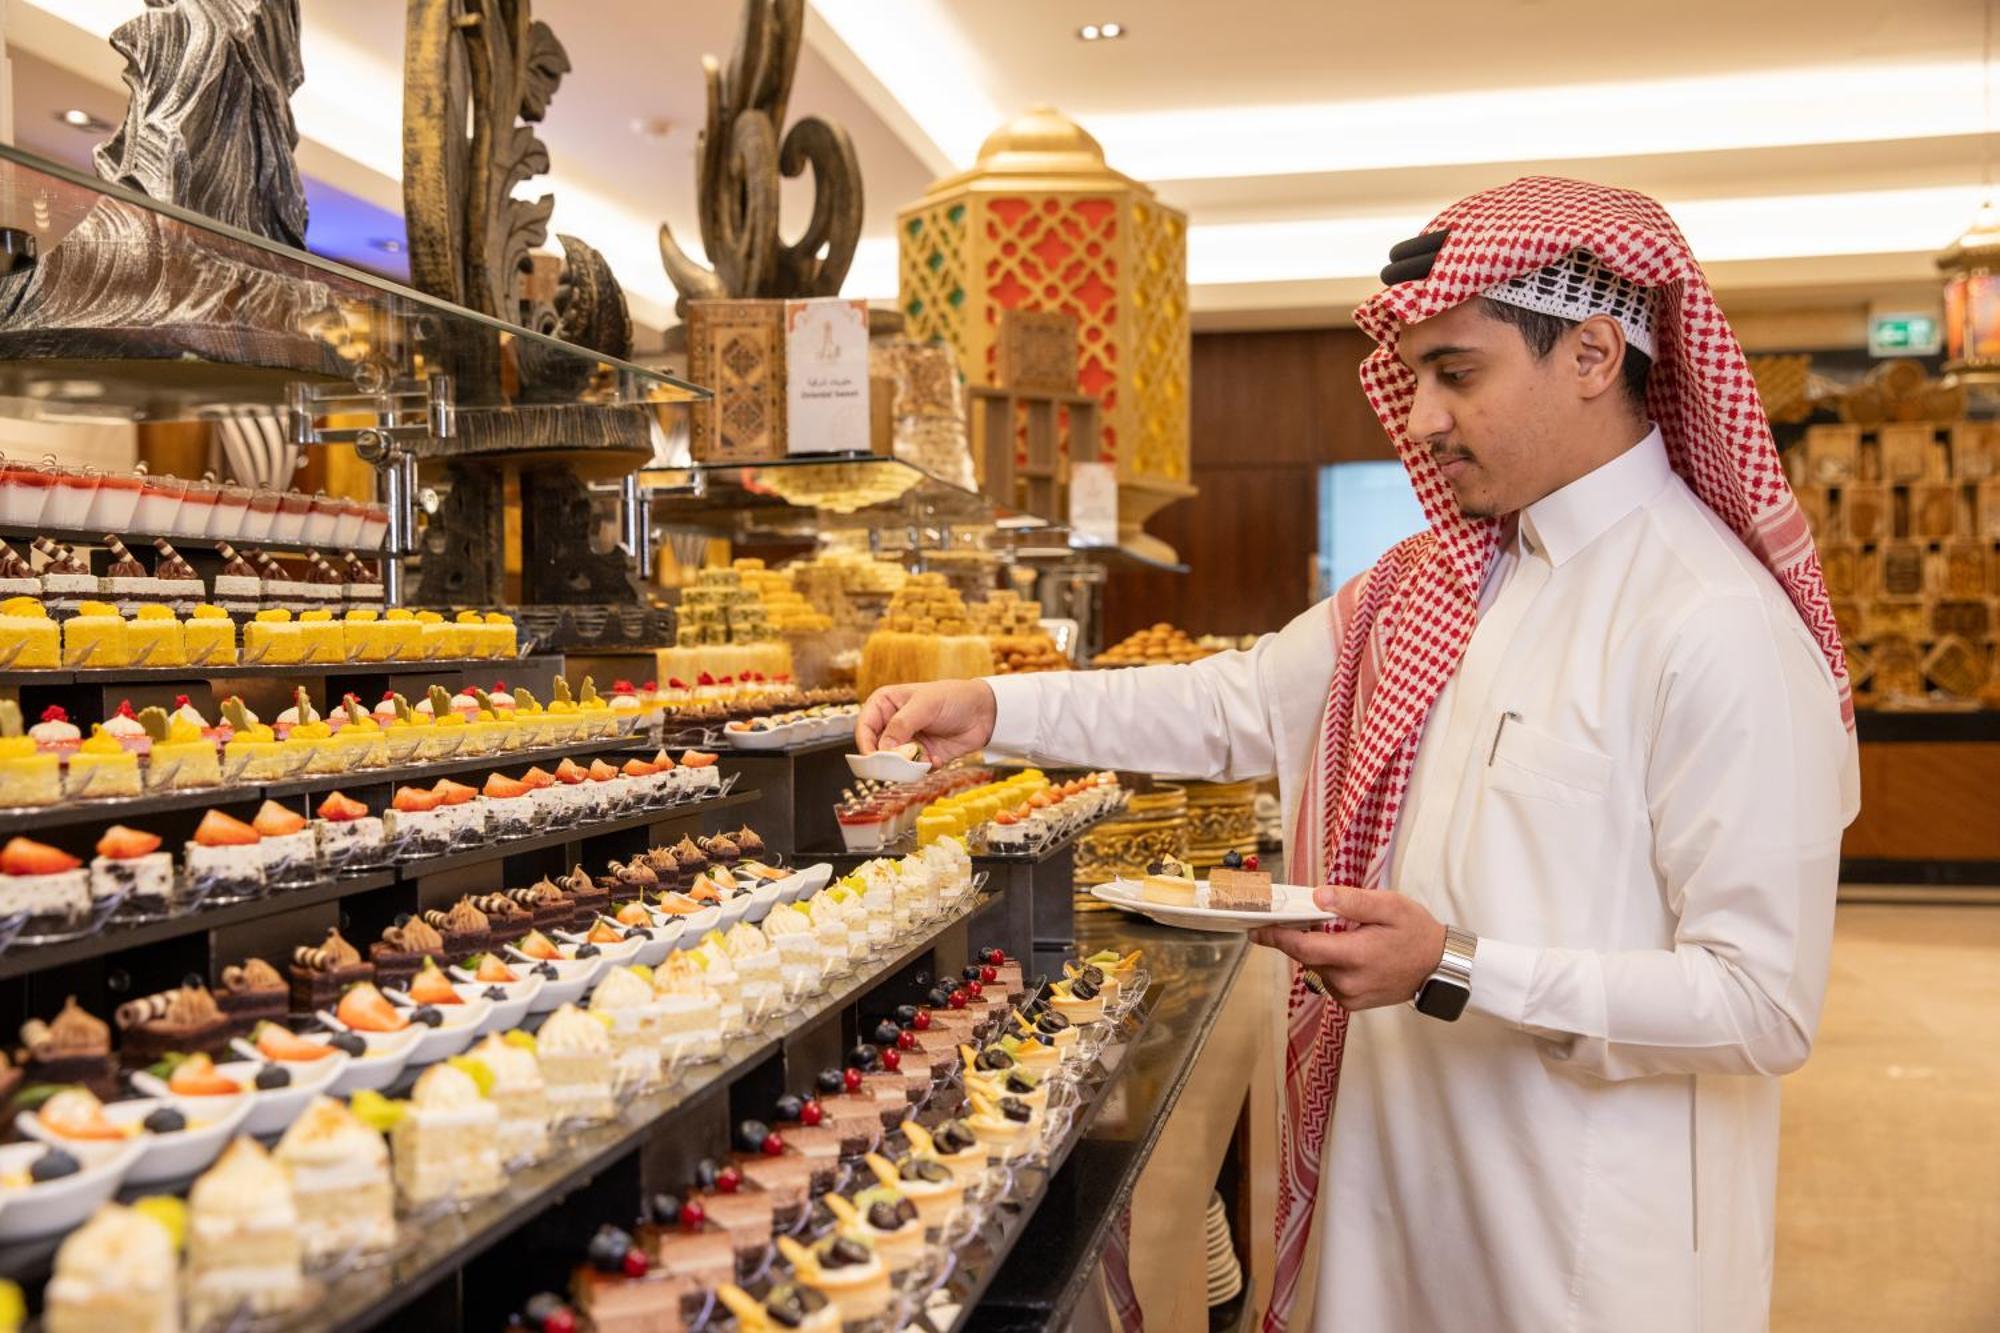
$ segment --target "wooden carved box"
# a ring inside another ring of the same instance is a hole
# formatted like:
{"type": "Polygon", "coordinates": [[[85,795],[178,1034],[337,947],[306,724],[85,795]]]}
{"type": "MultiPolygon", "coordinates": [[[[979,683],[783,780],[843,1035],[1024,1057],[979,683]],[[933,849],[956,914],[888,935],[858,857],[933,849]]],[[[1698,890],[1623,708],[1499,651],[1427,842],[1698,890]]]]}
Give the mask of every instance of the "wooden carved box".
{"type": "Polygon", "coordinates": [[[787,451],[785,431],[786,369],[783,303],[764,301],[699,301],[690,303],[688,322],[688,378],[713,390],[713,400],[694,405],[691,449],[696,460],[707,462],[755,462],[785,457],[787,451]]]}
{"type": "Polygon", "coordinates": [[[1859,479],[1860,428],[1852,425],[1821,424],[1808,428],[1805,443],[1808,479],[1822,485],[1839,485],[1859,479]]]}
{"type": "Polygon", "coordinates": [[[1001,388],[1068,394],[1076,391],[1078,380],[1078,320],[1072,313],[1050,310],[1003,310],[1000,315],[997,381],[1001,388]]]}

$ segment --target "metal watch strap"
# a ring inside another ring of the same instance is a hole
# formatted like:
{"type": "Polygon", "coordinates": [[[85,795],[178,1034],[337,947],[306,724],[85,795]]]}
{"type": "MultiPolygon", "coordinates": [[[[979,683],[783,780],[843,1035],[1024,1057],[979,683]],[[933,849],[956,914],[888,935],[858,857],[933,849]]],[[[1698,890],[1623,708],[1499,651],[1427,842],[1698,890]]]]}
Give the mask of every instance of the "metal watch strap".
{"type": "Polygon", "coordinates": [[[1478,941],[1475,934],[1447,924],[1445,945],[1437,967],[1418,990],[1414,1003],[1421,1013],[1447,1021],[1454,1021],[1460,1016],[1470,995],[1474,959],[1478,941]]]}

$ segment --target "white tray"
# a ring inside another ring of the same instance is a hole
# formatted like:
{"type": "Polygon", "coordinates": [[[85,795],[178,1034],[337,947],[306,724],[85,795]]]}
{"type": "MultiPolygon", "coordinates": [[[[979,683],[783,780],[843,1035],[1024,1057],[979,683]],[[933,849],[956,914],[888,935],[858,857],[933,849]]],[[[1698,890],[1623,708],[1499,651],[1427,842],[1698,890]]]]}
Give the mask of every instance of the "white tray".
{"type": "Polygon", "coordinates": [[[1314,906],[1311,887],[1273,883],[1273,910],[1269,912],[1219,910],[1207,907],[1208,882],[1197,880],[1196,907],[1173,907],[1142,901],[1138,882],[1116,880],[1090,888],[1091,895],[1121,909],[1142,914],[1161,924],[1186,929],[1216,932],[1245,931],[1271,926],[1299,927],[1336,921],[1336,915],[1314,906]]]}

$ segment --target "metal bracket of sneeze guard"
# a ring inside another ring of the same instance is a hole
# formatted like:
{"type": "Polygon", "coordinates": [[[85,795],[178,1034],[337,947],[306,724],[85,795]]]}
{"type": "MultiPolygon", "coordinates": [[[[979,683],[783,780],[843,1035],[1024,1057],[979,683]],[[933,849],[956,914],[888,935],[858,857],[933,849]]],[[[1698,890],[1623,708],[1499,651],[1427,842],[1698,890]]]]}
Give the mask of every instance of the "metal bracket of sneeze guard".
{"type": "Polygon", "coordinates": [[[435,373],[420,383],[393,383],[385,370],[374,362],[363,362],[356,368],[353,391],[326,385],[295,382],[286,386],[290,439],[299,444],[352,443],[360,459],[376,468],[378,498],[387,510],[388,522],[382,567],[385,604],[395,606],[403,604],[403,560],[416,552],[416,441],[452,439],[457,433],[452,377],[435,373]],[[340,427],[322,426],[321,418],[335,415],[373,418],[365,424],[340,427]]]}

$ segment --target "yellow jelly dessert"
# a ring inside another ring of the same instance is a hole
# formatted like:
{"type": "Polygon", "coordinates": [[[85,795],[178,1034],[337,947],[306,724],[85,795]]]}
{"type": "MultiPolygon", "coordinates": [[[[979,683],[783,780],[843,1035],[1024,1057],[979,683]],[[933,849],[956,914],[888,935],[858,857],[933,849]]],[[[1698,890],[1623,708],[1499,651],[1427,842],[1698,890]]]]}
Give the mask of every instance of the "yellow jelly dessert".
{"type": "Polygon", "coordinates": [[[15,597],[0,603],[0,663],[10,668],[54,668],[60,664],[61,656],[58,628],[41,602],[33,597],[15,597]]]}
{"type": "Polygon", "coordinates": [[[134,665],[153,667],[183,666],[187,664],[187,652],[183,626],[169,607],[158,605],[142,605],[126,628],[129,649],[134,665]]]}
{"type": "Polygon", "coordinates": [[[234,665],[238,659],[235,623],[219,606],[205,604],[194,607],[182,629],[188,663],[200,665],[234,665]]]}
{"type": "MultiPolygon", "coordinates": [[[[0,806],[42,806],[56,804],[61,798],[57,755],[38,753],[35,740],[23,735],[0,736],[0,806]]],[[[16,709],[14,719],[18,729],[19,714],[16,709]]]]}
{"type": "Polygon", "coordinates": [[[455,616],[449,632],[453,656],[472,658],[493,656],[488,647],[489,641],[483,616],[477,611],[461,611],[455,616]]]}
{"type": "Polygon", "coordinates": [[[360,662],[379,662],[389,660],[392,649],[392,637],[389,625],[383,621],[379,612],[371,609],[356,609],[346,612],[342,626],[343,639],[348,660],[360,662]]]}
{"type": "Polygon", "coordinates": [[[616,734],[617,720],[610,708],[608,702],[598,695],[592,677],[586,676],[580,688],[577,704],[579,715],[581,719],[580,734],[586,737],[610,737],[616,734]]]}
{"type": "Polygon", "coordinates": [[[347,651],[342,625],[335,621],[331,610],[319,609],[302,612],[298,618],[298,630],[302,645],[302,660],[311,663],[335,664],[347,661],[347,651]]]}
{"type": "Polygon", "coordinates": [[[374,718],[364,711],[350,696],[343,709],[348,719],[335,734],[335,741],[350,753],[350,768],[382,767],[389,762],[388,746],[383,730],[374,718]]]}
{"type": "Polygon", "coordinates": [[[131,650],[126,623],[112,604],[87,600],[80,604],[78,614],[63,624],[63,666],[99,668],[128,666],[131,661],[131,650]]]}
{"type": "Polygon", "coordinates": [[[500,613],[487,613],[483,618],[483,624],[480,634],[485,646],[483,651],[477,651],[475,655],[500,659],[514,659],[518,654],[518,642],[514,623],[511,617],[500,613]]]}
{"type": "Polygon", "coordinates": [[[285,776],[293,769],[283,746],[278,743],[274,730],[267,725],[257,724],[244,729],[239,729],[224,746],[223,755],[224,766],[232,781],[276,780],[285,776]]]}
{"type": "Polygon", "coordinates": [[[463,641],[455,626],[447,623],[442,615],[436,612],[424,611],[417,613],[416,618],[422,629],[422,656],[431,660],[464,657],[463,651],[454,651],[463,641]]]}
{"type": "Polygon", "coordinates": [[[387,660],[420,660],[425,654],[423,627],[414,611],[398,608],[386,611],[383,618],[383,632],[388,644],[387,660]]]}
{"type": "Polygon", "coordinates": [[[305,646],[298,624],[294,623],[290,611],[275,609],[258,612],[253,621],[245,625],[243,635],[243,654],[250,663],[297,664],[304,660],[305,646]]]}
{"type": "Polygon", "coordinates": [[[184,718],[173,718],[162,730],[149,715],[158,714],[164,719],[164,710],[149,708],[141,711],[140,720],[154,738],[150,754],[151,782],[152,787],[195,788],[221,785],[222,777],[217,748],[213,740],[203,735],[202,730],[184,718]]]}
{"type": "Polygon", "coordinates": [[[129,751],[113,736],[106,733],[101,725],[93,725],[90,739],[84,740],[69,762],[67,793],[73,797],[137,796],[142,791],[137,754],[129,751]]]}

